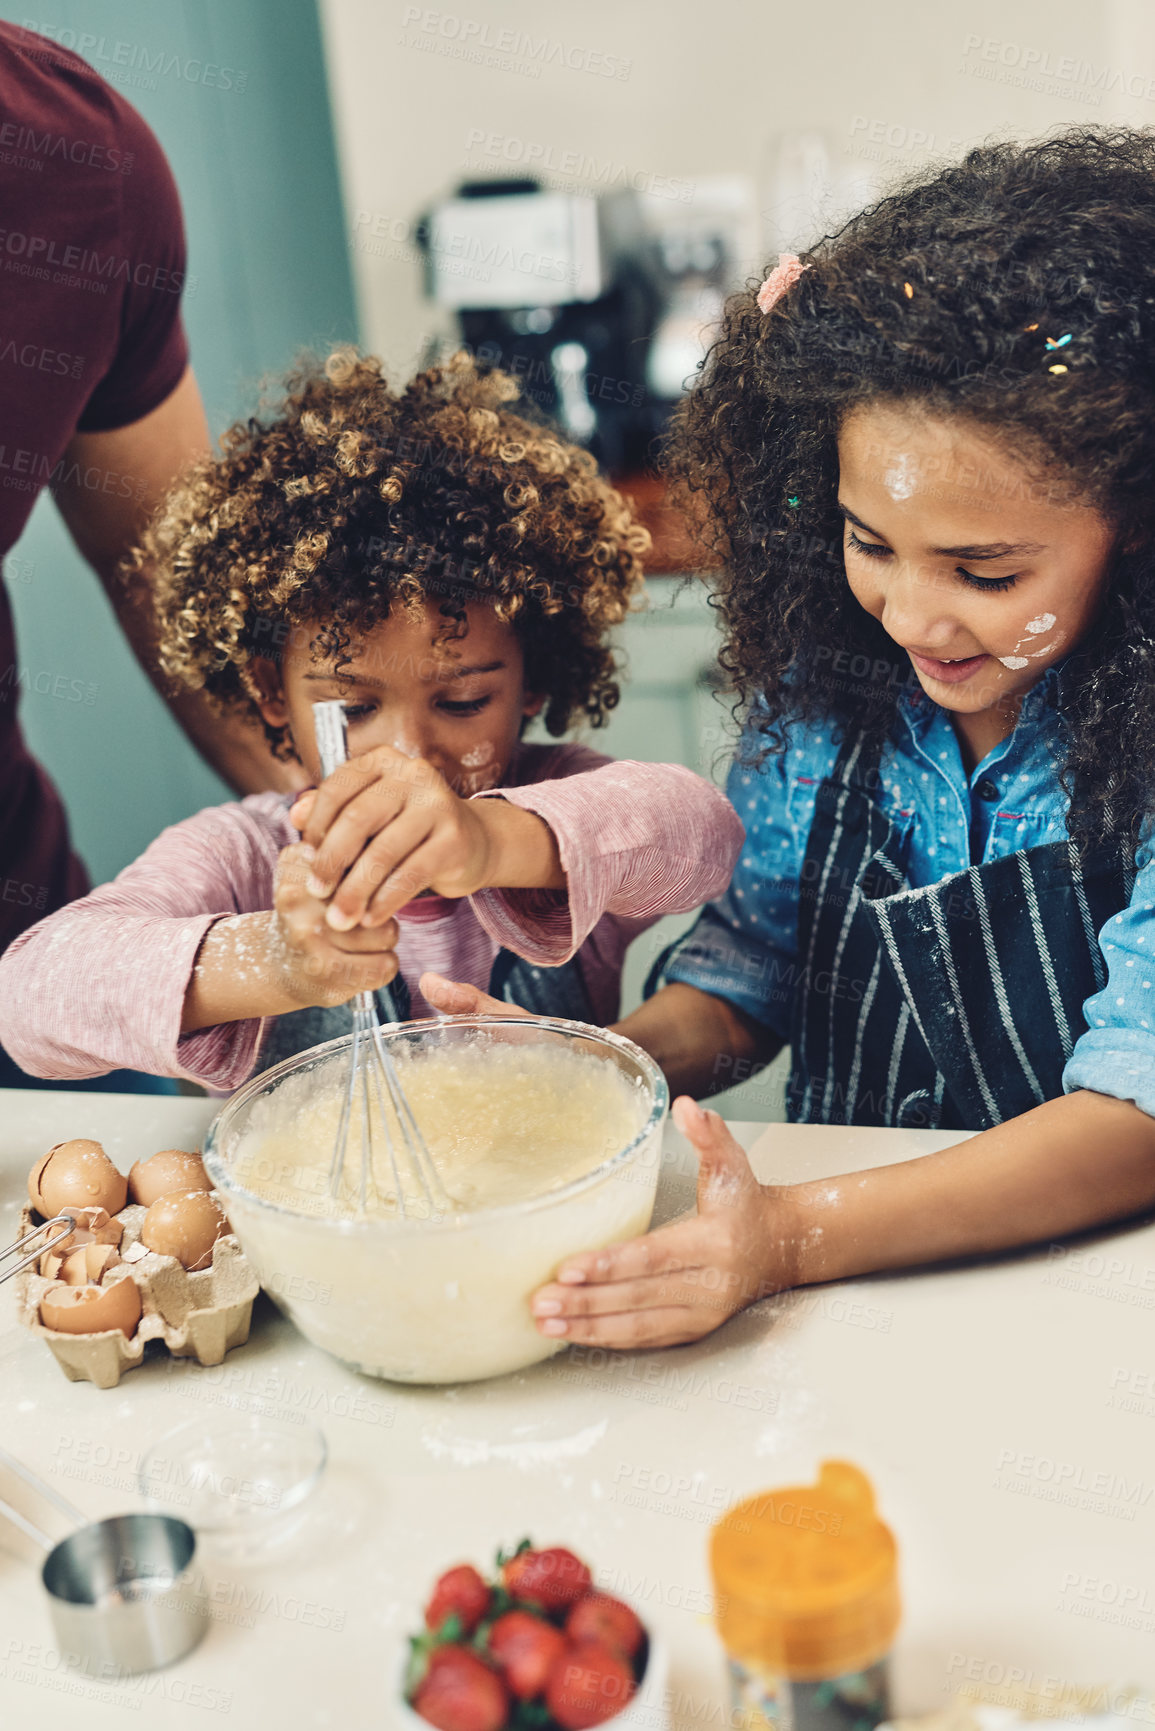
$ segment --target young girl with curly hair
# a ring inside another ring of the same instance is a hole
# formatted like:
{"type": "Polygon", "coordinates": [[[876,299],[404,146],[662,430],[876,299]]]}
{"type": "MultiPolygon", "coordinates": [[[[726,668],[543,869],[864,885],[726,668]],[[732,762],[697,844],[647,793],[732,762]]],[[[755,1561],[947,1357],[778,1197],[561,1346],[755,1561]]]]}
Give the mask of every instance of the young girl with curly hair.
{"type": "MultiPolygon", "coordinates": [[[[694,1339],[761,1292],[1039,1241],[1118,1219],[1155,1204],[1155,289],[1155,134],[1077,129],[1035,145],[995,144],[900,190],[730,302],[722,330],[682,415],[673,464],[724,554],[725,659],[748,719],[728,788],[749,835],[730,887],[664,961],[664,985],[620,1027],[660,1059],[674,1088],[708,1095],[790,1045],[789,1116],[794,1122],[919,1127],[980,1133],[937,1154],[816,1184],[760,1186],[717,1115],[683,1099],[675,1113],[702,1158],[698,1217],[571,1263],[536,1300],[544,1333],[624,1347],[694,1339]]],[[[471,993],[445,991],[440,1007],[467,1009],[471,993]]]]}
{"type": "Polygon", "coordinates": [[[393,393],[374,360],[343,349],[294,373],[275,412],[231,428],[218,459],[207,459],[176,484],[135,559],[155,587],[161,663],[176,680],[263,724],[279,754],[297,757],[316,787],[295,798],[269,792],[205,811],[167,830],[117,878],[24,933],[0,963],[0,1042],[35,1076],[79,1078],[123,1065],[231,1091],[253,1072],[351,1028],[351,997],[389,985],[400,1016],[429,1014],[418,981],[431,968],[549,1013],[602,1022],[617,1014],[621,966],[629,940],[665,912],[691,909],[724,887],[741,842],[741,826],[724,797],[685,768],[612,761],[580,744],[523,744],[525,722],[538,714],[555,740],[580,720],[601,724],[618,699],[607,632],[627,615],[648,538],[586,453],[512,408],[516,382],[460,357],[393,393]],[[351,761],[321,782],[311,704],[325,699],[345,701],[351,761]]]}

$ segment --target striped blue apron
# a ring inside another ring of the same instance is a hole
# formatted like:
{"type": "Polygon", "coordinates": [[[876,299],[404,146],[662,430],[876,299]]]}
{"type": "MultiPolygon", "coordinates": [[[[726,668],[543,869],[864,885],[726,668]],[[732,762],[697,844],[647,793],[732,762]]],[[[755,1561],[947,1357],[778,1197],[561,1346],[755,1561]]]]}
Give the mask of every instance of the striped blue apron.
{"type": "Polygon", "coordinates": [[[1102,849],[1082,859],[1066,841],[1021,850],[915,890],[906,878],[905,835],[877,805],[879,755],[854,734],[844,741],[832,774],[820,784],[800,882],[798,957],[800,980],[793,1004],[787,1111],[790,1121],[983,1130],[1062,1094],[1062,1071],[1085,1025],[1081,1004],[1104,984],[1107,972],[1096,933],[1129,902],[1134,869],[1123,849],[1102,849]]]}

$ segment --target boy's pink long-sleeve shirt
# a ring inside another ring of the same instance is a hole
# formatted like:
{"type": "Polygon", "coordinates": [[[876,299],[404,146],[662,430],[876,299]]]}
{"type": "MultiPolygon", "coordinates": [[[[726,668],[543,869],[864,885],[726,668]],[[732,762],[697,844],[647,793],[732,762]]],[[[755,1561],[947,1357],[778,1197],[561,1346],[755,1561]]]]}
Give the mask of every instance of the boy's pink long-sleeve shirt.
{"type": "MultiPolygon", "coordinates": [[[[180,1035],[185,994],[204,935],[218,919],[272,908],[274,871],[280,850],[300,838],[287,816],[287,797],[270,792],[206,810],[168,829],[118,877],[30,928],[0,958],[0,1043],[24,1070],[43,1078],[78,1080],[121,1067],[189,1078],[216,1092],[237,1088],[256,1068],[268,1020],[253,1018],[180,1035]]],[[[558,965],[576,954],[598,1021],[609,1022],[617,1015],[622,962],[630,940],[664,914],[689,911],[726,888],[745,832],[727,799],[697,775],[679,766],[612,760],[581,745],[519,746],[506,785],[476,797],[502,797],[541,816],[555,832],[568,893],[487,890],[457,902],[434,897],[401,911],[398,956],[417,1017],[431,1012],[417,991],[418,976],[428,968],[485,989],[498,950],[504,946],[538,965],[558,965]]]]}

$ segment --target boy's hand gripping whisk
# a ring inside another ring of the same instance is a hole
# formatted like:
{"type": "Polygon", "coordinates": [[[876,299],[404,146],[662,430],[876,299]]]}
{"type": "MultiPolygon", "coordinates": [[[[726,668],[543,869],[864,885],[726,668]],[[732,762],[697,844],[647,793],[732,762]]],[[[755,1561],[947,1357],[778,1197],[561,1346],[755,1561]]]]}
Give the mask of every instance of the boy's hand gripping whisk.
{"type": "MultiPolygon", "coordinates": [[[[359,1102],[361,1124],[361,1161],[357,1193],[359,1210],[366,1211],[370,1185],[379,1199],[373,1167],[374,1102],[401,1216],[408,1217],[418,1202],[422,1218],[452,1212],[453,1204],[445,1190],[407,1098],[382,1033],[373,993],[363,990],[353,1000],[353,1039],[349,1079],[342,1106],[329,1174],[329,1195],[336,1200],[341,1190],[352,1118],[359,1102]],[[390,1126],[390,1107],[397,1133],[390,1126]]],[[[348,760],[346,719],[342,701],[313,703],[316,744],[325,778],[348,760]]],[[[398,1020],[388,986],[382,987],[393,1021],[398,1020]]]]}

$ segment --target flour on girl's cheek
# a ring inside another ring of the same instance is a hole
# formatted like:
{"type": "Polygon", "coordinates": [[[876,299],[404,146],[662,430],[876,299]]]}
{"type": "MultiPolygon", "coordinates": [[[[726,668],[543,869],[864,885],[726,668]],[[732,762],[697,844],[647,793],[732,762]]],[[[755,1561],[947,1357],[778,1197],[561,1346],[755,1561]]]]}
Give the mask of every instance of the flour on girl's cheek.
{"type": "MultiPolygon", "coordinates": [[[[1060,633],[1057,638],[1036,648],[1028,656],[1017,653],[1009,656],[997,656],[997,660],[1010,670],[1020,670],[1028,666],[1031,660],[1038,659],[1050,653],[1064,641],[1065,633],[1060,633]]],[[[1020,650],[1027,641],[1051,630],[1057,622],[1057,616],[1052,613],[1045,612],[1026,622],[1024,629],[1026,634],[1016,645],[1016,651],[1020,650]]]]}

